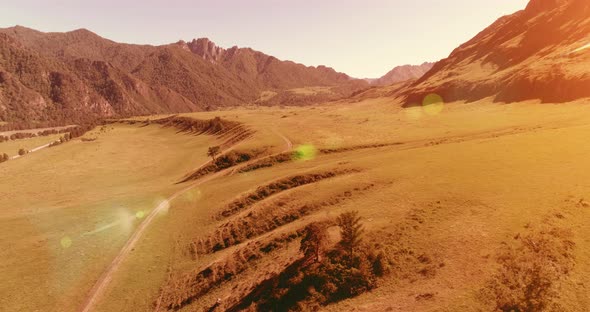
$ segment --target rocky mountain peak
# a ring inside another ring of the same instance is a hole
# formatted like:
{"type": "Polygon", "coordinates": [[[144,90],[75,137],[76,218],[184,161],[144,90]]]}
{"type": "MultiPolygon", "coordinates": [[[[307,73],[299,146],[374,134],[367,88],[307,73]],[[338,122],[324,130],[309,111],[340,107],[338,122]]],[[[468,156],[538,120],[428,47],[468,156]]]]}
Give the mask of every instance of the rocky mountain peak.
{"type": "Polygon", "coordinates": [[[188,48],[194,53],[200,56],[204,59],[213,63],[219,62],[221,58],[225,51],[225,49],[219,47],[213,42],[207,38],[201,38],[197,39],[193,39],[191,42],[187,43],[188,48]]]}

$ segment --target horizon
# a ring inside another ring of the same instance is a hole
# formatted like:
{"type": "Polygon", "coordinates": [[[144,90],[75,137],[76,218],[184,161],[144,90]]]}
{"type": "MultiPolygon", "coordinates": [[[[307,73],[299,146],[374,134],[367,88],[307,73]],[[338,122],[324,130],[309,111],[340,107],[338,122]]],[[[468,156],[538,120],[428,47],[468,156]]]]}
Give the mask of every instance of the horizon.
{"type": "Polygon", "coordinates": [[[25,0],[8,5],[0,14],[2,28],[21,26],[44,32],[65,32],[81,29],[86,29],[106,39],[121,43],[145,45],[162,45],[199,38],[208,38],[222,48],[239,47],[250,48],[281,59],[316,67],[322,65],[326,66],[355,78],[379,78],[397,66],[422,64],[426,62],[436,62],[447,57],[459,45],[469,40],[500,17],[524,9],[528,0],[506,1],[493,4],[481,1],[454,0],[441,4],[431,0],[421,0],[411,4],[401,4],[397,1],[372,0],[372,5],[363,5],[350,1],[316,4],[313,11],[306,10],[307,1],[296,3],[274,3],[270,0],[260,0],[253,6],[228,1],[213,4],[202,1],[190,2],[183,0],[176,0],[165,7],[154,0],[139,8],[134,1],[116,5],[113,0],[80,4],[70,0],[61,1],[58,5],[43,7],[33,1],[25,0]],[[385,29],[402,29],[407,25],[411,25],[413,31],[381,31],[385,29]],[[418,24],[409,16],[423,16],[418,24]],[[356,23],[349,23],[350,16],[357,18],[356,23]],[[106,10],[118,6],[118,11],[106,10]],[[227,11],[227,4],[233,5],[231,9],[227,11]],[[160,23],[152,23],[157,18],[160,23]],[[273,24],[272,30],[267,24],[273,24]]]}

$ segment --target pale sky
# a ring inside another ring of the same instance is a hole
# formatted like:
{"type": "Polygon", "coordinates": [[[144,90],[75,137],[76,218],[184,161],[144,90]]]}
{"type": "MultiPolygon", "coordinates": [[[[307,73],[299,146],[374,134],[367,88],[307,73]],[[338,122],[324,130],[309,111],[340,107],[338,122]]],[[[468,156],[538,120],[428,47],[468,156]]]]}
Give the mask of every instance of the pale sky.
{"type": "Polygon", "coordinates": [[[159,45],[193,38],[208,37],[222,47],[250,47],[285,60],[290,60],[307,65],[326,65],[357,78],[380,77],[396,65],[419,64],[425,61],[435,61],[448,56],[454,48],[471,38],[501,16],[523,9],[529,0],[297,0],[126,0],[0,0],[0,28],[19,25],[47,32],[54,31],[62,32],[82,28],[88,29],[103,37],[119,42],[159,45]]]}

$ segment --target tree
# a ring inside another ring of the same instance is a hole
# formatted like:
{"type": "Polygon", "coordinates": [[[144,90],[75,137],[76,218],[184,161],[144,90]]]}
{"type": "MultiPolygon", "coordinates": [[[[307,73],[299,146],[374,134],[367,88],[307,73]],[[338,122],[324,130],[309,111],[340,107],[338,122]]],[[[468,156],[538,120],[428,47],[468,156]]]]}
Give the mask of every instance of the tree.
{"type": "Polygon", "coordinates": [[[362,240],[361,237],[364,231],[362,224],[360,223],[361,219],[358,215],[358,211],[349,211],[341,214],[337,219],[337,224],[340,226],[341,240],[340,244],[348,254],[350,262],[352,261],[355,248],[359,246],[362,240]]]}
{"type": "Polygon", "coordinates": [[[208,148],[207,156],[212,157],[212,158],[215,162],[215,158],[219,153],[220,155],[220,147],[218,146],[213,146],[208,148]]]}
{"type": "Polygon", "coordinates": [[[25,155],[27,152],[25,149],[21,148],[20,150],[19,148],[18,154],[21,156],[25,155]]]}
{"type": "Polygon", "coordinates": [[[300,250],[304,255],[306,259],[313,259],[314,262],[321,262],[321,254],[326,245],[327,236],[325,228],[321,226],[316,223],[312,223],[305,228],[305,232],[304,236],[301,241],[300,250]]]}
{"type": "Polygon", "coordinates": [[[0,155],[0,163],[3,162],[7,161],[9,160],[9,156],[5,153],[2,155],[0,155]]]}

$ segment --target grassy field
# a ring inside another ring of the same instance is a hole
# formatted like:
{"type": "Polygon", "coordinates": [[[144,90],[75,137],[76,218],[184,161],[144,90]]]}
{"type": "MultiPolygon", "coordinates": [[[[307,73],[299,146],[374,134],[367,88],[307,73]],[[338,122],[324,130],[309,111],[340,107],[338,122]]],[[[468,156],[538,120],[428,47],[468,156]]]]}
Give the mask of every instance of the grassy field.
{"type": "MultiPolygon", "coordinates": [[[[590,154],[590,147],[583,141],[590,128],[585,122],[590,117],[583,102],[561,105],[540,105],[534,102],[505,105],[490,104],[484,101],[470,104],[449,103],[439,113],[421,109],[400,109],[384,98],[355,103],[336,103],[318,107],[302,108],[243,110],[189,114],[196,118],[209,118],[217,115],[242,122],[257,130],[256,136],[239,147],[245,149],[268,146],[280,151],[281,139],[275,133],[286,135],[296,147],[303,144],[332,151],[307,161],[295,161],[252,172],[237,174],[209,182],[171,203],[169,217],[152,228],[141,245],[123,266],[98,310],[107,311],[126,306],[149,311],[159,295],[161,285],[175,285],[178,294],[190,290],[177,282],[200,270],[224,261],[251,243],[263,241],[281,233],[288,233],[310,222],[333,218],[343,211],[360,210],[367,233],[365,240],[425,256],[428,262],[409,258],[394,268],[394,273],[379,282],[380,287],[361,296],[328,306],[325,310],[456,311],[486,310],[478,295],[495,270],[495,256],[505,242],[510,242],[515,235],[535,229],[555,226],[573,230],[578,265],[563,284],[562,305],[569,311],[586,311],[590,302],[587,294],[575,285],[590,282],[587,272],[590,254],[585,238],[590,232],[584,225],[587,216],[579,204],[590,192],[590,184],[570,182],[590,180],[585,160],[590,154]],[[254,205],[247,211],[270,211],[286,202],[289,206],[325,204],[324,208],[239,245],[213,253],[191,257],[187,250],[191,243],[211,236],[223,223],[246,218],[242,215],[216,222],[213,217],[232,200],[281,177],[354,168],[361,171],[282,192],[254,205]],[[352,192],[351,198],[333,205],[328,204],[344,192],[352,192]],[[167,278],[161,276],[162,266],[166,266],[167,278]],[[168,252],[160,248],[165,243],[170,244],[168,252]],[[365,191],[354,191],[370,185],[374,186],[365,191]],[[167,252],[172,260],[165,262],[167,252]]],[[[230,300],[242,287],[278,270],[277,264],[294,256],[296,242],[251,264],[247,270],[182,307],[181,311],[199,310],[212,304],[219,298],[230,300]]]]}
{"type": "MultiPolygon", "coordinates": [[[[278,272],[298,255],[298,241],[280,241],[274,250],[243,262],[246,266],[231,278],[215,281],[215,287],[193,298],[196,289],[185,281],[199,281],[198,271],[209,268],[218,273],[232,268],[232,260],[254,247],[293,233],[313,221],[332,220],[342,211],[359,210],[366,231],[364,241],[382,246],[396,260],[391,274],[379,280],[377,289],[323,308],[329,311],[459,311],[490,310],[479,294],[497,268],[495,255],[518,236],[542,229],[556,227],[572,231],[576,265],[561,284],[559,303],[568,311],[588,311],[590,299],[584,285],[590,284],[590,254],[587,199],[590,193],[590,146],[585,142],[589,132],[587,102],[552,105],[533,102],[501,105],[481,101],[474,103],[450,103],[440,107],[402,109],[389,99],[379,98],[352,103],[340,102],[315,107],[242,109],[186,114],[201,119],[220,117],[241,122],[257,132],[253,137],[237,146],[239,150],[264,149],[273,154],[285,150],[284,136],[294,143],[294,149],[318,150],[304,158],[248,172],[220,176],[194,188],[171,201],[167,216],[157,219],[119,269],[97,306],[96,311],[154,311],[154,302],[170,303],[173,298],[189,299],[177,309],[181,311],[201,311],[221,298],[224,305],[247,293],[247,287],[278,272]],[[261,186],[271,190],[275,181],[292,181],[295,176],[309,177],[328,173],[332,175],[289,188],[284,188],[221,219],[218,215],[233,203],[251,195],[261,186]],[[242,221],[257,229],[257,234],[213,252],[193,251],[202,242],[219,241],[227,226],[238,232],[242,221]],[[301,206],[309,210],[292,218],[281,219],[284,213],[298,213],[301,206]]],[[[178,188],[172,182],[204,158],[204,147],[212,143],[205,137],[189,137],[153,126],[145,128],[123,125],[99,135],[97,142],[75,142],[34,154],[0,169],[3,176],[15,177],[15,183],[1,189],[2,222],[2,237],[14,243],[1,257],[19,269],[1,274],[8,282],[30,290],[39,286],[44,291],[23,293],[7,290],[9,307],[72,311],[139,220],[91,235],[81,236],[113,221],[124,206],[127,215],[136,216],[178,188]],[[44,278],[40,286],[31,272],[41,273],[44,278]],[[86,163],[85,169],[66,165],[86,163]]]]}
{"type": "Polygon", "coordinates": [[[331,87],[326,87],[316,86],[314,87],[310,87],[296,88],[288,90],[290,92],[300,95],[315,95],[321,93],[328,93],[328,94],[332,93],[331,87]]]}
{"type": "Polygon", "coordinates": [[[95,281],[115,255],[135,227],[148,212],[179,187],[174,183],[190,170],[206,160],[205,149],[215,141],[210,137],[178,134],[172,129],[163,129],[158,126],[138,127],[115,125],[104,131],[89,132],[86,137],[96,137],[97,141],[85,142],[78,140],[31,154],[26,157],[5,163],[0,166],[0,174],[4,181],[0,190],[0,230],[4,248],[0,252],[0,275],[4,281],[1,287],[3,309],[14,311],[76,311],[95,281]]]}
{"type": "Polygon", "coordinates": [[[42,146],[47,144],[58,140],[64,134],[57,134],[55,135],[41,136],[16,140],[11,140],[0,143],[0,154],[6,153],[10,156],[18,155],[18,151],[22,148],[26,150],[30,150],[37,147],[42,146]]]}

